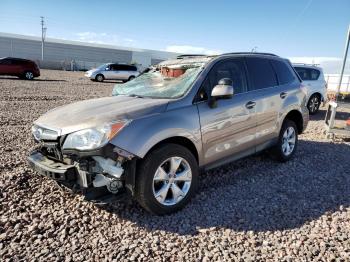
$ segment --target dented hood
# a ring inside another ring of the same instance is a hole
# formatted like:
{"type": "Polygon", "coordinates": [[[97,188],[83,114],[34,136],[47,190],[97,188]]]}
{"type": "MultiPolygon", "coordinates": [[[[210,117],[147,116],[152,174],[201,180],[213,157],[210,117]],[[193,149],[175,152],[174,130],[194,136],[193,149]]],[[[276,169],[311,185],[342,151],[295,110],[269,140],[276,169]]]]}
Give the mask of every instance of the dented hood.
{"type": "Polygon", "coordinates": [[[131,120],[154,114],[160,113],[164,111],[169,100],[163,99],[142,98],[125,96],[114,96],[110,97],[107,97],[82,101],[58,107],[48,112],[35,121],[34,124],[58,131],[59,135],[63,135],[87,128],[95,127],[113,121],[126,119],[131,120]]]}

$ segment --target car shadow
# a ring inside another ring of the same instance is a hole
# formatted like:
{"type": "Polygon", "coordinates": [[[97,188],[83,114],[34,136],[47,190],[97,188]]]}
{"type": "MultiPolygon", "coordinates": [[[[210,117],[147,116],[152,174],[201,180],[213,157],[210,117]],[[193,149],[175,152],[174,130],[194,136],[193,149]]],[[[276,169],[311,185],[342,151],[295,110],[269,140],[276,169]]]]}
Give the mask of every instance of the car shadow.
{"type": "Polygon", "coordinates": [[[350,164],[349,160],[350,146],[346,144],[338,144],[323,142],[300,141],[298,151],[293,160],[286,163],[279,163],[271,160],[267,153],[247,158],[208,172],[200,176],[200,183],[198,193],[184,209],[174,214],[165,216],[158,216],[147,213],[134,202],[130,204],[122,202],[101,207],[106,210],[149,230],[162,230],[183,235],[194,235],[203,230],[217,228],[226,228],[238,231],[252,231],[259,232],[274,231],[298,228],[318,218],[327,213],[347,209],[350,205],[350,164]],[[325,164],[332,162],[332,166],[325,164]]]}
{"type": "Polygon", "coordinates": [[[28,80],[15,77],[0,77],[0,80],[4,79],[6,80],[10,80],[25,81],[42,82],[67,82],[67,80],[63,80],[51,79],[45,79],[35,78],[31,80],[28,80]]]}

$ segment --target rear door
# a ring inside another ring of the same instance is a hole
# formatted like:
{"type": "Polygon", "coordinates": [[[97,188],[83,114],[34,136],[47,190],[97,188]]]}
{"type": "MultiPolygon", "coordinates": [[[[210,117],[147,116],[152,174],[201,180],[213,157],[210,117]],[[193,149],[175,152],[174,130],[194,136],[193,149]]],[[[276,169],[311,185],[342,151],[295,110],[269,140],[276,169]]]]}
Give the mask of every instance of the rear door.
{"type": "Polygon", "coordinates": [[[0,74],[5,75],[12,75],[16,73],[16,67],[11,59],[5,59],[7,58],[0,60],[0,74]]]}
{"type": "Polygon", "coordinates": [[[289,90],[288,80],[282,80],[282,74],[281,77],[281,85],[279,85],[277,74],[275,68],[280,71],[283,70],[291,71],[284,62],[278,60],[259,57],[247,57],[246,60],[248,70],[251,81],[249,88],[249,90],[254,96],[254,102],[256,102],[256,116],[257,120],[256,141],[257,151],[274,142],[273,140],[279,136],[279,114],[282,112],[283,102],[288,96],[289,90]]]}
{"type": "Polygon", "coordinates": [[[219,61],[213,67],[207,76],[198,95],[198,101],[197,105],[200,119],[203,149],[204,164],[209,165],[216,161],[241,157],[255,152],[255,137],[256,125],[255,108],[250,103],[252,98],[251,94],[247,92],[247,76],[243,58],[233,58],[219,61]],[[209,107],[208,102],[212,88],[223,78],[230,78],[233,82],[235,93],[233,97],[229,99],[221,99],[216,101],[216,108],[209,107]]]}

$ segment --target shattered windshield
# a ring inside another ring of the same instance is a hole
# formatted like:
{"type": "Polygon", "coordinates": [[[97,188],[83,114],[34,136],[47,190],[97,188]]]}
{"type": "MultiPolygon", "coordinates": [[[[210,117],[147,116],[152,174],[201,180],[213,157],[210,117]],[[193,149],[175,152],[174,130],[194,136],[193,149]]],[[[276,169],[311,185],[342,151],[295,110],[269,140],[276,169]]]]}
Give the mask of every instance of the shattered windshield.
{"type": "Polygon", "coordinates": [[[141,75],[133,80],[121,85],[120,84],[116,84],[111,95],[123,95],[143,97],[162,98],[177,98],[183,96],[189,89],[199,73],[202,69],[203,64],[193,64],[193,65],[170,67],[166,67],[155,69],[141,75]]]}

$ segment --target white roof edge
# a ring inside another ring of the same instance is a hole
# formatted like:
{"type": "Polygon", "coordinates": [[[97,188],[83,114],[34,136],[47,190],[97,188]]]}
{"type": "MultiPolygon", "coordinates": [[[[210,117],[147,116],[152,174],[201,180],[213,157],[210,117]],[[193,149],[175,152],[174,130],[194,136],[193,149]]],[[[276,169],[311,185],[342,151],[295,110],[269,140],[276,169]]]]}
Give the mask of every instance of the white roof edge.
{"type": "MultiPolygon", "coordinates": [[[[160,50],[146,49],[120,46],[107,44],[100,44],[85,42],[74,40],[69,40],[53,38],[46,38],[45,42],[57,43],[74,45],[100,48],[113,49],[138,52],[152,52],[162,54],[169,54],[175,56],[177,56],[181,54],[179,53],[171,52],[160,50]]],[[[33,36],[17,34],[10,33],[0,32],[0,37],[4,37],[20,39],[37,41],[41,41],[41,37],[37,36],[33,36]]]]}

